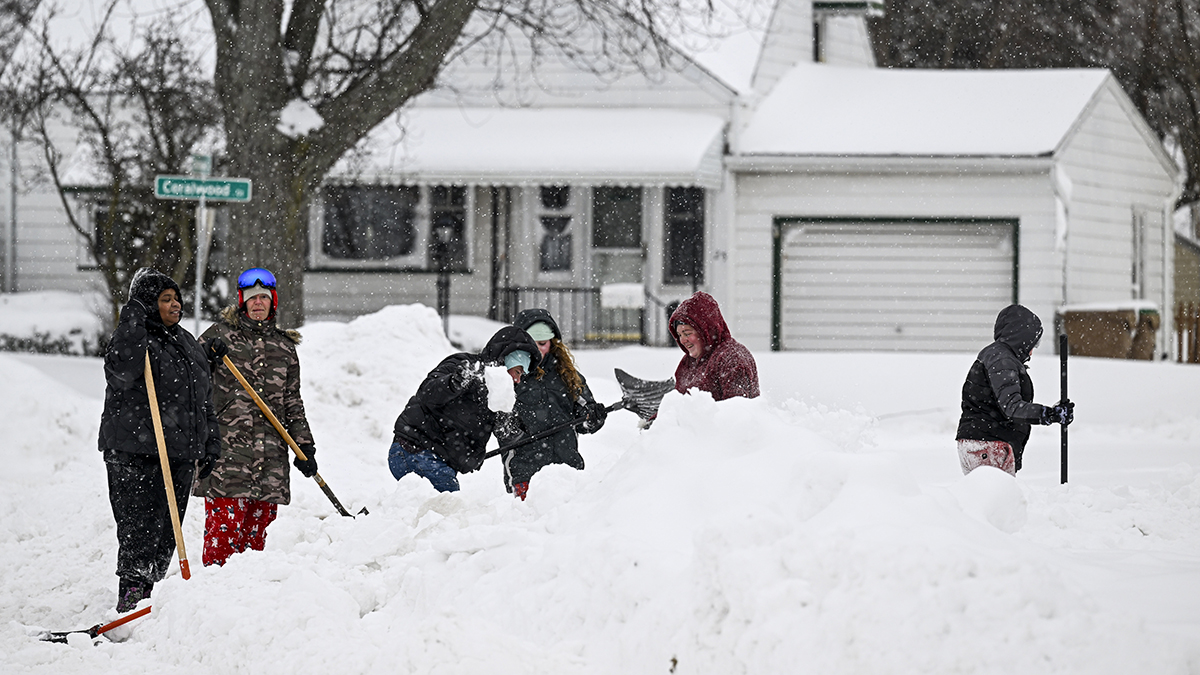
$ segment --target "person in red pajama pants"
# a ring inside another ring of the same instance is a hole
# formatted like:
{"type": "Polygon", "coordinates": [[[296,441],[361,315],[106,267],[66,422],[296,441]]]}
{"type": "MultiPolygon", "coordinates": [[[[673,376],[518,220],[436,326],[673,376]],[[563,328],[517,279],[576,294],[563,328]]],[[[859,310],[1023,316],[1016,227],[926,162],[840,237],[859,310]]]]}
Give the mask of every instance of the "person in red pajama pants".
{"type": "MultiPolygon", "coordinates": [[[[290,502],[290,448],[216,353],[211,362],[214,403],[220,423],[222,454],[209,477],[197,482],[193,494],[204,497],[206,514],[203,565],[223,565],[233,553],[264,549],[267,526],[276,519],[278,506],[290,502]]],[[[279,302],[272,273],[256,267],[238,276],[238,304],[222,311],[220,320],[203,333],[202,344],[224,344],[225,348],[208,351],[225,353],[267,404],[306,455],[306,461],[294,460],[295,466],[308,478],[316,473],[315,449],[300,392],[300,372],[296,346],[301,338],[296,331],[279,329],[274,321],[279,302]]]]}

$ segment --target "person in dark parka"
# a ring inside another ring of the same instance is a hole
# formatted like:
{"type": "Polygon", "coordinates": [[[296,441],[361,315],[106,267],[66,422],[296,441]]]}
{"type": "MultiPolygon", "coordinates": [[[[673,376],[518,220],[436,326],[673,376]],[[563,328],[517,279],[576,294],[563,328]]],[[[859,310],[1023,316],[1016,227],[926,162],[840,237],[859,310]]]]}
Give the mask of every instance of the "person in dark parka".
{"type": "Polygon", "coordinates": [[[477,470],[484,462],[487,440],[503,419],[488,406],[488,392],[483,370],[485,366],[506,365],[512,374],[520,368],[527,372],[529,364],[539,356],[537,346],[526,332],[513,326],[506,326],[498,331],[478,354],[460,353],[449,355],[429,373],[396,420],[388,460],[390,470],[397,480],[412,472],[424,477],[439,491],[450,492],[459,490],[457,475],[477,470]]]}
{"type": "Polygon", "coordinates": [[[538,347],[540,363],[536,361],[530,373],[515,385],[516,400],[513,411],[519,420],[521,430],[531,435],[580,419],[586,420],[572,428],[565,428],[551,436],[503,453],[505,487],[523,501],[526,497],[530,479],[540,469],[552,463],[565,464],[579,470],[584,469],[584,460],[578,450],[577,433],[595,433],[603,426],[607,413],[605,406],[596,402],[582,374],[576,370],[573,357],[563,341],[560,328],[547,309],[525,309],[516,316],[513,325],[528,332],[538,347]]]}
{"type": "Polygon", "coordinates": [[[734,397],[756,398],[760,393],[756,362],[748,349],[733,338],[715,299],[707,293],[697,292],[682,302],[669,319],[668,328],[676,343],[685,353],[675,371],[675,386],[678,392],[685,393],[694,388],[711,393],[715,401],[719,401],[734,397]]]}
{"type": "Polygon", "coordinates": [[[962,391],[962,412],[957,432],[959,459],[964,475],[981,465],[995,466],[1013,475],[1022,468],[1022,455],[1033,424],[1049,425],[1056,423],[1067,425],[1072,421],[1074,404],[1068,400],[1052,406],[1033,403],[1034,389],[1026,365],[1043,332],[1041,322],[1033,312],[1021,305],[1011,305],[1002,310],[996,318],[993,342],[982,350],[968,372],[962,391]]]}
{"type": "Polygon", "coordinates": [[[148,267],[134,274],[128,303],[120,310],[118,324],[108,344],[104,361],[106,391],[98,444],[106,463],[110,501],[117,527],[118,549],[116,572],[120,580],[117,611],[126,612],[150,595],[154,584],[164,578],[176,546],[144,377],[145,357],[149,355],[179,515],[182,520],[194,475],[210,473],[220,453],[219,426],[212,403],[208,359],[194,338],[179,325],[181,307],[179,287],[172,279],[148,267]]]}

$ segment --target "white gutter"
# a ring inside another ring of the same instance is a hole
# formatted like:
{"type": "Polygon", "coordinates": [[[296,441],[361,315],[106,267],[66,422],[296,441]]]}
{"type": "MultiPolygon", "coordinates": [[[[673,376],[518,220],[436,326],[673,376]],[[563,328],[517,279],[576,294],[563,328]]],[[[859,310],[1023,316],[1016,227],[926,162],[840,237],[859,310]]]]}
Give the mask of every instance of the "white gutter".
{"type": "Polygon", "coordinates": [[[11,120],[10,137],[9,190],[7,205],[9,217],[5,239],[4,264],[4,291],[11,293],[17,290],[15,275],[15,251],[17,227],[18,163],[17,126],[15,118],[11,120]]]}
{"type": "Polygon", "coordinates": [[[729,155],[725,160],[727,168],[736,172],[821,172],[854,173],[927,173],[931,174],[958,173],[1016,174],[1044,173],[1050,171],[1055,161],[1053,157],[973,156],[908,156],[886,155],[830,155],[826,156],[806,155],[729,155]]]}

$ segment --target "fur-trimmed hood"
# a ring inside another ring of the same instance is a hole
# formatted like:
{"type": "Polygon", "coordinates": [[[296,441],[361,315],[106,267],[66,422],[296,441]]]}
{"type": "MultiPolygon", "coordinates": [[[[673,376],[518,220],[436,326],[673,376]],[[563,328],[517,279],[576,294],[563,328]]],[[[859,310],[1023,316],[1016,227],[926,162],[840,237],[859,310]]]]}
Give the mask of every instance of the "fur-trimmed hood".
{"type": "Polygon", "coordinates": [[[220,313],[220,320],[224,323],[235,329],[241,329],[244,324],[256,323],[267,327],[284,335],[297,345],[301,343],[302,337],[298,331],[293,329],[282,329],[277,326],[274,318],[269,319],[261,322],[253,322],[244,314],[239,309],[236,305],[229,305],[222,309],[220,313]]]}

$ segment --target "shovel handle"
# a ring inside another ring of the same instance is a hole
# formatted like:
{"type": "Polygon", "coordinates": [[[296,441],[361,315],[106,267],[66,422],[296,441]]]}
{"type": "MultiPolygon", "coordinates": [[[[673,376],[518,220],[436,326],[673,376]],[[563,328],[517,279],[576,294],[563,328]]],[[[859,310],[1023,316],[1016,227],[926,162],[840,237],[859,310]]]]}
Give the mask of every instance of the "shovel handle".
{"type": "MultiPolygon", "coordinates": [[[[222,361],[251,397],[261,411],[295,454],[302,461],[306,461],[307,457],[258,393],[254,389],[227,355],[222,357],[222,361]]],[[[318,473],[314,473],[313,478],[335,507],[341,516],[354,517],[339,501],[325,482],[318,473]]]]}
{"type": "Polygon", "coordinates": [[[145,355],[144,376],[155,436],[168,503],[182,576],[185,580],[190,579],[190,573],[175,493],[174,485],[167,452],[159,407],[152,372],[148,349],[145,355]]]}

